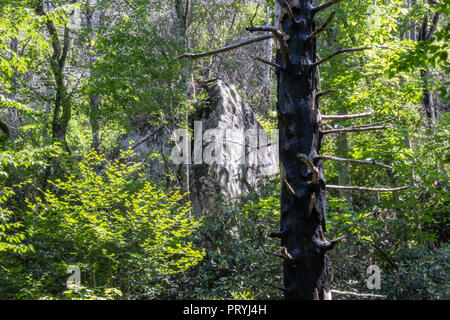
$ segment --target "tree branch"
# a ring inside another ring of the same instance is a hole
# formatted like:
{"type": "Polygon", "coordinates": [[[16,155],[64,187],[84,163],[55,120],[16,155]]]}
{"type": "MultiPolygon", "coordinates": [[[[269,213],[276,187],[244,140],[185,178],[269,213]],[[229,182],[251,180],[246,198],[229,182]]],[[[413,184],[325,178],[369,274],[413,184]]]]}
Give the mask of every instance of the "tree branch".
{"type": "Polygon", "coordinates": [[[274,253],[264,250],[263,252],[269,255],[270,255],[280,258],[284,259],[284,257],[282,255],[274,253]]]}
{"type": "Polygon", "coordinates": [[[284,179],[284,182],[288,190],[291,195],[296,196],[296,194],[294,190],[287,180],[288,179],[284,179]]]}
{"type": "Polygon", "coordinates": [[[368,117],[374,115],[374,112],[371,112],[367,113],[358,114],[350,115],[323,115],[321,116],[323,120],[344,120],[355,119],[359,118],[368,117]]]}
{"type": "Polygon", "coordinates": [[[266,285],[278,290],[283,291],[281,292],[285,292],[287,291],[286,289],[281,287],[267,282],[266,285]]]}
{"type": "MultiPolygon", "coordinates": [[[[328,94],[337,92],[337,91],[333,89],[334,90],[329,90],[320,92],[316,94],[316,97],[319,98],[328,94]]],[[[323,116],[322,117],[323,119],[323,116]]]]}
{"type": "Polygon", "coordinates": [[[390,128],[386,126],[375,126],[373,127],[355,127],[338,129],[326,130],[322,132],[324,135],[329,134],[333,134],[347,132],[360,132],[365,131],[384,130],[390,128]]]}
{"type": "Polygon", "coordinates": [[[345,186],[331,185],[327,185],[326,187],[327,189],[342,190],[348,190],[363,191],[382,192],[392,192],[397,191],[404,190],[409,188],[409,186],[400,187],[396,188],[373,188],[354,186],[345,186]]]}
{"type": "Polygon", "coordinates": [[[350,52],[354,52],[368,50],[373,48],[371,47],[359,47],[361,48],[357,48],[343,49],[338,51],[327,57],[316,62],[311,65],[313,66],[317,66],[329,60],[337,55],[344,53],[350,52]]]}
{"type": "Polygon", "coordinates": [[[309,158],[309,157],[304,154],[298,154],[297,157],[301,159],[309,168],[311,171],[313,175],[311,182],[311,184],[317,184],[319,180],[319,171],[317,168],[309,158]]]}
{"type": "Polygon", "coordinates": [[[321,26],[310,35],[308,36],[307,41],[314,39],[315,37],[327,27],[334,17],[335,16],[335,12],[333,11],[323,25],[321,26]]]}
{"type": "Polygon", "coordinates": [[[272,32],[272,33],[279,43],[280,45],[280,50],[283,58],[287,63],[288,61],[288,51],[286,43],[284,39],[285,34],[280,30],[273,26],[266,26],[262,25],[264,26],[255,26],[247,27],[246,30],[250,32],[272,32]]]}
{"type": "Polygon", "coordinates": [[[336,239],[334,239],[330,241],[321,241],[317,239],[314,239],[313,242],[316,247],[323,251],[328,251],[333,249],[335,245],[341,242],[345,242],[347,237],[343,236],[336,239]]]}
{"type": "Polygon", "coordinates": [[[316,13],[326,9],[329,7],[342,1],[343,0],[332,0],[316,7],[312,10],[312,13],[313,15],[316,14],[316,13]]]}
{"type": "Polygon", "coordinates": [[[439,19],[439,12],[438,12],[433,15],[430,28],[428,34],[426,35],[426,39],[430,39],[433,36],[437,26],[439,19]]]}
{"type": "Polygon", "coordinates": [[[67,57],[70,47],[71,42],[70,39],[70,35],[69,37],[70,31],[66,24],[64,27],[64,30],[63,47],[59,61],[59,66],[61,71],[64,68],[67,57]]]}
{"type": "Polygon", "coordinates": [[[378,166],[391,170],[393,169],[391,166],[380,163],[374,160],[370,161],[366,160],[348,159],[340,158],[331,156],[323,155],[319,157],[321,161],[322,160],[327,160],[345,163],[351,163],[362,164],[378,166]]]}
{"type": "Polygon", "coordinates": [[[353,127],[355,128],[365,128],[377,126],[390,122],[393,122],[394,119],[397,119],[397,117],[394,117],[392,118],[378,122],[374,123],[367,124],[356,126],[353,127]]]}
{"type": "Polygon", "coordinates": [[[362,293],[364,294],[359,293],[344,291],[335,290],[331,290],[331,292],[332,294],[343,295],[359,297],[366,298],[375,298],[384,299],[388,297],[385,295],[380,295],[370,294],[362,293]]]}
{"type": "Polygon", "coordinates": [[[293,261],[293,258],[291,254],[290,255],[287,249],[288,248],[283,247],[281,251],[282,253],[282,257],[287,260],[292,261],[293,261]]]}
{"type": "Polygon", "coordinates": [[[200,53],[186,53],[175,58],[175,60],[181,59],[182,58],[186,58],[195,59],[204,57],[221,53],[233,50],[234,49],[244,46],[257,42],[262,41],[273,38],[275,36],[272,34],[266,34],[260,36],[243,40],[225,47],[224,47],[209,51],[200,53]]]}
{"type": "Polygon", "coordinates": [[[295,21],[295,17],[293,13],[292,9],[289,4],[288,4],[286,0],[283,0],[284,4],[284,5],[286,8],[288,12],[288,14],[291,20],[294,21],[295,21]]]}
{"type": "Polygon", "coordinates": [[[279,65],[273,62],[254,56],[251,56],[252,58],[261,62],[269,65],[277,69],[281,69],[282,67],[279,65]]]}

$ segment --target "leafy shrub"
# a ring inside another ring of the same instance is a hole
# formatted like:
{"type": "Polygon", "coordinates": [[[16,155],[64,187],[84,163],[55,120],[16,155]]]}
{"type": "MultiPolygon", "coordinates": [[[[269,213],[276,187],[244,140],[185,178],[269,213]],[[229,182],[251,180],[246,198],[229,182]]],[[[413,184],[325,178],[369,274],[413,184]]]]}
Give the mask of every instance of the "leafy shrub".
{"type": "MultiPolygon", "coordinates": [[[[142,165],[130,162],[109,161],[94,152],[89,152],[75,167],[73,173],[63,178],[50,182],[50,187],[38,196],[27,200],[28,206],[26,221],[26,227],[31,236],[27,243],[33,246],[34,251],[18,257],[19,261],[27,264],[26,270],[29,274],[29,281],[18,295],[22,298],[69,298],[73,297],[80,298],[94,295],[107,296],[106,290],[118,292],[126,299],[137,298],[155,298],[166,288],[169,275],[185,271],[199,262],[203,256],[202,251],[195,249],[189,238],[199,225],[198,221],[188,215],[189,203],[182,203],[183,196],[177,191],[168,191],[147,181],[141,172],[142,165]],[[65,292],[66,269],[70,265],[77,265],[81,270],[81,279],[85,294],[65,292]]],[[[122,160],[131,155],[129,151],[121,156],[122,160]]]]}
{"type": "Polygon", "coordinates": [[[203,246],[206,251],[206,255],[202,262],[183,276],[176,294],[170,298],[208,299],[279,299],[282,293],[268,285],[275,284],[281,286],[281,259],[270,253],[279,253],[280,248],[278,241],[270,239],[269,234],[279,229],[279,178],[264,184],[257,192],[253,191],[243,198],[237,205],[225,204],[221,214],[210,213],[205,216],[202,225],[196,234],[196,243],[203,246]]]}

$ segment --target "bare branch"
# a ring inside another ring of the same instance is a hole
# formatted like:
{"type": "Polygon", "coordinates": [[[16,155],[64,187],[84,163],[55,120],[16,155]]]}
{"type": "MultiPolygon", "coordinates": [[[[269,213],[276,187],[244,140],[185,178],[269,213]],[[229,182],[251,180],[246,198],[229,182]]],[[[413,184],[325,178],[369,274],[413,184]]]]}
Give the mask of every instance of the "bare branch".
{"type": "Polygon", "coordinates": [[[344,291],[335,290],[331,290],[331,292],[332,294],[343,295],[359,297],[366,298],[376,298],[383,299],[388,298],[386,297],[388,296],[384,295],[368,294],[364,293],[363,294],[359,293],[344,291]]]}
{"type": "Polygon", "coordinates": [[[247,27],[246,30],[250,32],[272,32],[274,36],[277,40],[280,45],[280,50],[283,58],[287,63],[288,61],[288,52],[287,45],[284,39],[285,34],[280,30],[277,28],[273,26],[268,26],[262,25],[264,26],[255,26],[247,27]]]}
{"type": "Polygon", "coordinates": [[[63,47],[59,61],[59,66],[61,70],[64,68],[68,53],[70,48],[71,42],[70,35],[70,31],[66,24],[64,27],[64,30],[63,47]]]}
{"type": "Polygon", "coordinates": [[[273,38],[275,36],[272,34],[266,34],[260,36],[243,40],[225,47],[224,47],[209,51],[200,53],[186,53],[182,55],[175,58],[175,60],[183,58],[187,58],[194,59],[200,58],[225,52],[244,46],[257,42],[262,41],[273,38]]]}
{"type": "Polygon", "coordinates": [[[313,241],[315,246],[321,250],[324,251],[328,251],[333,249],[335,245],[341,242],[345,242],[347,237],[343,236],[336,239],[334,239],[330,241],[321,241],[317,239],[314,239],[313,241]]]}
{"type": "Polygon", "coordinates": [[[282,67],[279,65],[273,62],[254,56],[251,56],[252,58],[261,62],[269,65],[277,69],[281,69],[282,67]]]}
{"type": "Polygon", "coordinates": [[[344,120],[355,119],[359,118],[368,117],[374,115],[374,112],[371,112],[367,113],[358,114],[350,115],[323,115],[321,116],[323,120],[344,120]]]}
{"type": "Polygon", "coordinates": [[[355,127],[338,129],[328,130],[323,131],[323,134],[334,134],[348,132],[356,132],[369,131],[384,130],[390,128],[386,126],[375,126],[373,127],[355,127]]]}
{"type": "Polygon", "coordinates": [[[283,255],[278,254],[274,253],[264,250],[263,252],[269,255],[270,255],[280,258],[284,259],[283,255]]]}
{"type": "Polygon", "coordinates": [[[390,122],[394,123],[393,122],[393,120],[397,119],[397,117],[395,117],[382,121],[374,123],[367,124],[356,126],[353,127],[355,128],[364,128],[376,126],[390,122]]]}
{"type": "Polygon", "coordinates": [[[319,171],[317,168],[309,158],[309,157],[304,154],[298,154],[297,157],[301,159],[309,168],[311,171],[313,175],[313,177],[311,181],[311,184],[317,184],[319,180],[319,171]]]}
{"type": "Polygon", "coordinates": [[[316,96],[318,98],[319,98],[328,94],[337,92],[337,90],[336,90],[332,89],[334,90],[329,90],[317,93],[316,96]]]}
{"type": "Polygon", "coordinates": [[[286,289],[281,287],[267,282],[266,285],[281,291],[284,292],[288,291],[286,289]]]}
{"type": "Polygon", "coordinates": [[[338,51],[327,57],[316,62],[311,65],[313,66],[317,66],[329,60],[337,55],[344,53],[350,52],[354,52],[368,50],[373,48],[371,47],[359,47],[361,48],[357,48],[343,49],[338,51]]]}
{"type": "Polygon", "coordinates": [[[258,3],[256,9],[255,8],[254,13],[250,21],[250,25],[253,26],[253,22],[258,13],[258,10],[260,6],[260,3],[258,3]]]}
{"type": "Polygon", "coordinates": [[[287,249],[288,248],[283,247],[281,251],[282,253],[283,258],[287,260],[293,261],[293,257],[289,253],[287,249]]]}
{"type": "Polygon", "coordinates": [[[373,188],[354,186],[345,186],[331,185],[327,185],[326,187],[327,189],[344,190],[366,191],[379,192],[391,192],[403,190],[410,188],[408,186],[393,188],[373,188]]]}
{"type": "Polygon", "coordinates": [[[319,157],[322,160],[327,160],[345,163],[351,163],[362,164],[378,166],[391,170],[393,169],[391,166],[380,163],[374,160],[371,161],[365,160],[347,159],[330,156],[323,155],[319,157]]]}
{"type": "Polygon", "coordinates": [[[288,179],[284,179],[284,182],[288,190],[291,195],[295,196],[296,194],[294,190],[287,180],[288,179]]]}
{"type": "Polygon", "coordinates": [[[426,37],[428,39],[429,39],[433,36],[435,31],[440,17],[439,12],[438,12],[433,15],[430,28],[428,33],[426,37]]]}
{"type": "Polygon", "coordinates": [[[283,0],[284,4],[284,5],[286,8],[288,12],[288,14],[291,20],[294,21],[295,21],[295,17],[293,13],[292,9],[289,4],[288,4],[286,0],[283,0]]]}
{"type": "Polygon", "coordinates": [[[433,4],[437,4],[435,5],[440,4],[441,4],[441,2],[434,0],[428,0],[428,1],[430,5],[433,4]]]}
{"type": "Polygon", "coordinates": [[[312,10],[312,13],[313,15],[320,11],[327,9],[329,7],[342,1],[343,0],[332,0],[316,7],[312,10]]]}
{"type": "Polygon", "coordinates": [[[327,27],[334,17],[335,16],[335,12],[333,11],[323,25],[321,26],[310,35],[308,36],[307,41],[314,39],[315,37],[327,27]]]}

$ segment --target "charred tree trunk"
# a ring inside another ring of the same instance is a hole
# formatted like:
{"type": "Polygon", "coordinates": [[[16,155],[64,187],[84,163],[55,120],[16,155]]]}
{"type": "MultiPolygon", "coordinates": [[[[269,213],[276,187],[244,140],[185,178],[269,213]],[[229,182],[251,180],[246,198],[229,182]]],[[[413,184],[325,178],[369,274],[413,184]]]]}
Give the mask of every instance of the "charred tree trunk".
{"type": "MultiPolygon", "coordinates": [[[[281,213],[280,230],[270,236],[281,239],[282,249],[284,281],[284,288],[270,285],[283,291],[286,299],[320,300],[331,299],[330,283],[332,279],[331,265],[325,253],[346,237],[326,241],[324,234],[326,228],[325,217],[326,189],[323,167],[319,155],[324,134],[337,133],[333,130],[323,131],[318,101],[326,92],[318,92],[317,67],[339,54],[370,49],[366,48],[342,49],[323,59],[316,61],[316,36],[325,29],[334,17],[334,12],[330,15],[323,25],[316,29],[314,17],[317,13],[343,0],[331,0],[314,8],[311,0],[277,0],[277,16],[278,26],[251,26],[246,29],[251,32],[268,32],[264,35],[244,40],[222,48],[200,53],[185,53],[175,59],[187,58],[196,59],[229,51],[239,47],[260,41],[275,38],[278,44],[276,62],[257,59],[277,69],[278,99],[277,103],[279,136],[279,148],[281,179],[281,213]]],[[[378,130],[385,127],[372,127],[358,128],[339,129],[339,132],[370,130],[378,130]]],[[[387,192],[393,190],[353,187],[335,187],[387,192]]],[[[350,117],[354,118],[369,115],[364,114],[350,117]]]]}
{"type": "Polygon", "coordinates": [[[329,297],[332,275],[329,260],[324,252],[333,246],[326,241],[324,234],[325,230],[325,214],[326,192],[323,167],[320,161],[315,161],[318,157],[323,136],[317,96],[316,59],[316,40],[307,38],[315,31],[314,10],[311,0],[301,0],[299,1],[278,1],[281,6],[280,29],[285,33],[287,52],[278,49],[277,62],[281,67],[278,72],[278,100],[277,104],[279,128],[279,143],[282,185],[281,194],[281,223],[280,231],[272,235],[281,239],[281,243],[290,258],[285,258],[283,267],[285,294],[285,299],[325,299],[329,297]],[[299,154],[306,155],[307,159],[299,157],[299,154]]]}

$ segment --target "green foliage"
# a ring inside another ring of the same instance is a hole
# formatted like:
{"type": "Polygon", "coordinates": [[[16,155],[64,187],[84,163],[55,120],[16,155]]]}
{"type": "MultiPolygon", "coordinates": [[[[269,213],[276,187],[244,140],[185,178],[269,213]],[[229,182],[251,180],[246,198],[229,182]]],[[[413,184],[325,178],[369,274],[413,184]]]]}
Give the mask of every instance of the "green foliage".
{"type": "Polygon", "coordinates": [[[279,246],[276,240],[268,241],[268,235],[278,229],[279,220],[279,190],[278,179],[268,181],[262,185],[260,190],[242,198],[238,205],[224,204],[223,212],[219,215],[211,213],[204,217],[203,224],[196,235],[196,241],[206,247],[206,256],[200,264],[182,277],[181,283],[178,294],[173,298],[196,299],[280,299],[280,294],[277,290],[270,287],[268,283],[281,284],[281,259],[270,254],[279,252],[279,246]]]}
{"type": "Polygon", "coordinates": [[[184,47],[174,38],[167,38],[161,35],[158,27],[155,22],[149,23],[148,13],[137,9],[128,14],[124,14],[106,34],[101,34],[96,43],[96,50],[99,57],[92,67],[92,73],[85,86],[88,96],[97,95],[102,98],[100,111],[99,115],[111,122],[118,121],[123,125],[128,125],[130,120],[134,120],[140,117],[144,117],[151,121],[155,119],[160,122],[162,113],[166,117],[172,117],[176,111],[183,111],[183,106],[185,95],[180,76],[184,62],[173,60],[184,47]]]}
{"type": "MultiPolygon", "coordinates": [[[[58,36],[62,40],[64,24],[68,24],[72,43],[63,72],[67,91],[74,110],[66,135],[73,155],[65,154],[58,145],[50,145],[56,93],[50,62],[53,49],[44,18],[35,13],[35,0],[1,0],[0,8],[0,118],[11,130],[9,137],[0,130],[0,142],[8,138],[0,155],[0,299],[120,299],[153,298],[276,299],[282,295],[265,283],[281,284],[281,259],[269,253],[279,254],[279,242],[268,240],[267,235],[279,228],[279,180],[274,180],[233,204],[224,203],[222,212],[208,214],[201,221],[188,216],[189,205],[178,189],[170,190],[143,174],[148,168],[132,162],[126,153],[121,161],[107,160],[106,155],[89,152],[94,120],[98,121],[102,151],[113,153],[118,137],[132,129],[180,122],[181,115],[206,100],[202,86],[214,76],[233,83],[258,112],[257,119],[265,129],[274,129],[276,114],[270,110],[260,110],[264,66],[249,61],[249,54],[263,57],[267,53],[261,43],[195,62],[173,59],[186,51],[204,51],[229,44],[250,35],[244,31],[248,25],[274,24],[275,0],[255,1],[190,1],[187,24],[183,26],[172,17],[172,1],[147,0],[82,2],[81,6],[65,0],[51,1],[57,7],[46,12],[55,25],[58,36]],[[68,265],[80,266],[82,285],[77,291],[65,288],[68,265]],[[71,11],[79,8],[83,20],[90,11],[99,26],[72,25],[71,11]],[[100,100],[96,110],[91,103],[92,96],[100,100]]],[[[436,4],[421,0],[411,7],[403,0],[352,1],[348,0],[317,14],[319,26],[332,11],[336,12],[333,22],[316,39],[320,59],[340,49],[367,46],[372,50],[339,55],[320,66],[319,83],[321,91],[334,89],[338,92],[320,97],[321,114],[375,112],[374,117],[347,121],[324,121],[324,127],[341,128],[388,120],[389,130],[325,137],[322,153],[357,159],[372,159],[393,166],[396,186],[411,185],[410,189],[394,194],[353,192],[348,200],[333,190],[328,190],[327,239],[347,235],[347,241],[330,252],[335,272],[333,288],[367,292],[365,284],[367,265],[376,264],[382,268],[382,289],[373,293],[387,294],[389,299],[448,299],[449,179],[450,150],[449,143],[448,84],[449,0],[441,0],[436,4]],[[433,37],[426,41],[409,40],[413,25],[418,32],[426,16],[429,20],[439,11],[440,19],[433,37]],[[433,92],[438,115],[435,123],[429,128],[422,109],[424,88],[433,92]],[[425,69],[430,74],[424,79],[421,74],[425,69]]],[[[350,164],[346,177],[349,184],[372,187],[387,187],[394,184],[384,169],[350,164]]],[[[345,165],[326,161],[324,165],[327,184],[338,184],[345,165]]],[[[161,150],[153,150],[140,158],[155,156],[161,150]]],[[[269,105],[274,105],[276,91],[271,91],[269,105]]]]}
{"type": "MultiPolygon", "coordinates": [[[[35,197],[27,200],[29,210],[26,219],[26,230],[32,237],[26,242],[34,247],[35,251],[17,259],[31,259],[34,265],[32,279],[37,282],[43,274],[48,276],[40,281],[44,284],[42,290],[28,295],[21,295],[22,298],[34,298],[46,296],[64,298],[69,296],[62,296],[65,272],[69,265],[78,265],[82,271],[82,283],[93,290],[100,288],[108,288],[120,290],[126,298],[155,298],[164,288],[165,282],[170,275],[185,271],[202,259],[204,253],[194,248],[189,238],[199,225],[198,221],[188,216],[189,204],[180,203],[183,197],[178,191],[166,191],[149,183],[140,172],[141,166],[134,163],[109,162],[103,156],[90,152],[77,164],[72,173],[63,179],[57,179],[51,182],[51,187],[35,197]]],[[[127,158],[128,154],[122,154],[122,159],[127,158]]]]}

